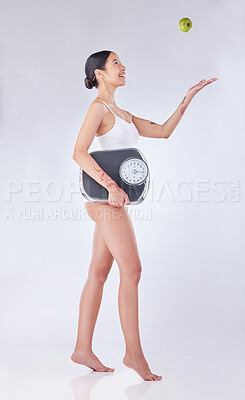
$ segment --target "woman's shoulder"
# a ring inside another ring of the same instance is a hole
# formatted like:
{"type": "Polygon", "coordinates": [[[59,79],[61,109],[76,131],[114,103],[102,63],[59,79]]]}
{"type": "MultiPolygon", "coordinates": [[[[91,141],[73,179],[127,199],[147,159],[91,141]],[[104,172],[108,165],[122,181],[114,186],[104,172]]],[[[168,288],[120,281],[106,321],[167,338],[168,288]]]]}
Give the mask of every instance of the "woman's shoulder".
{"type": "Polygon", "coordinates": [[[88,112],[89,111],[93,113],[101,112],[99,113],[104,116],[105,112],[106,112],[106,108],[105,104],[101,101],[99,101],[96,99],[94,99],[90,104],[88,108],[88,112]]]}
{"type": "Polygon", "coordinates": [[[91,104],[90,102],[90,107],[95,105],[95,107],[102,107],[104,106],[104,102],[102,100],[95,98],[97,99],[92,100],[91,104]]]}
{"type": "MultiPolygon", "coordinates": [[[[103,109],[107,109],[109,106],[108,105],[106,106],[107,103],[105,104],[104,100],[97,98],[96,98],[91,102],[90,107],[97,107],[101,109],[101,108],[103,109]]],[[[116,107],[122,111],[126,112],[129,116],[132,121],[133,114],[128,111],[119,107],[116,107]]],[[[112,108],[110,105],[110,109],[112,110],[112,108]]]]}

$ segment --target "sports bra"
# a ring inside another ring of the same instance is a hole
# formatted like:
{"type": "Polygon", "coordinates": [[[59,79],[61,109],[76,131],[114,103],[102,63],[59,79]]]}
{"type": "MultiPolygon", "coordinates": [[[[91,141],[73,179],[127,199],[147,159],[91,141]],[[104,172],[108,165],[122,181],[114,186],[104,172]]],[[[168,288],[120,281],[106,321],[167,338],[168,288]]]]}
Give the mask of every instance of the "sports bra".
{"type": "Polygon", "coordinates": [[[122,148],[135,147],[139,138],[139,134],[137,129],[131,119],[131,123],[129,123],[120,117],[115,114],[107,104],[105,101],[98,99],[96,101],[102,101],[113,114],[115,118],[115,122],[112,128],[107,132],[99,136],[96,136],[98,140],[99,145],[103,150],[110,149],[122,148]]]}

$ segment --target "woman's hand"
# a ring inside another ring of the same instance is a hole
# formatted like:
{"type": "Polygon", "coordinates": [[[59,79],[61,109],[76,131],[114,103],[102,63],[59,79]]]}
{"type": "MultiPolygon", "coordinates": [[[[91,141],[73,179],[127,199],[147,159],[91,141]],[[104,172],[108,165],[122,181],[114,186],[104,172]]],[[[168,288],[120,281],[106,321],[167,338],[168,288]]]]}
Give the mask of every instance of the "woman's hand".
{"type": "Polygon", "coordinates": [[[199,83],[192,87],[191,87],[187,93],[191,95],[192,96],[196,95],[203,87],[215,81],[216,80],[218,80],[218,78],[212,78],[207,81],[204,79],[199,82],[199,83]]]}
{"type": "Polygon", "coordinates": [[[127,194],[125,191],[118,187],[119,188],[111,187],[113,188],[109,189],[108,203],[116,207],[121,207],[125,204],[130,204],[130,202],[127,194]]]}

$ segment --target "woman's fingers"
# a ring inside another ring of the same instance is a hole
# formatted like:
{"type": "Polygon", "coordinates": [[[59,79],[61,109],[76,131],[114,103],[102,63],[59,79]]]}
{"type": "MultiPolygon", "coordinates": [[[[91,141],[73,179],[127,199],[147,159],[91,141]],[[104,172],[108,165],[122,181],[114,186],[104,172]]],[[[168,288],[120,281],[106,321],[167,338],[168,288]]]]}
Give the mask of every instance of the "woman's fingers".
{"type": "Polygon", "coordinates": [[[199,84],[204,84],[205,85],[212,82],[216,80],[218,80],[218,78],[212,78],[207,81],[204,79],[199,82],[199,84]]]}
{"type": "Polygon", "coordinates": [[[201,82],[197,85],[200,85],[201,87],[202,88],[211,83],[215,81],[216,80],[218,80],[218,78],[212,78],[207,81],[205,80],[199,81],[201,82]]]}
{"type": "Polygon", "coordinates": [[[205,85],[204,86],[213,82],[216,80],[217,80],[217,78],[213,78],[209,80],[205,83],[205,85]]]}
{"type": "Polygon", "coordinates": [[[127,195],[125,200],[127,200],[125,202],[126,204],[130,204],[130,201],[128,195],[127,195]]]}

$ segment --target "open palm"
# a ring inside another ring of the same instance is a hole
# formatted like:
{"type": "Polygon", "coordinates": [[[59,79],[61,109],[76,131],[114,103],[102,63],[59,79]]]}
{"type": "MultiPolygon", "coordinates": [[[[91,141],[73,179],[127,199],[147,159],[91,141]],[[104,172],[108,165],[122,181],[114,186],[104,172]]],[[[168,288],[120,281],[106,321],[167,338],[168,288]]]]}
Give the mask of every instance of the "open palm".
{"type": "Polygon", "coordinates": [[[188,93],[194,95],[199,92],[202,88],[218,79],[219,78],[212,78],[207,81],[204,79],[200,81],[200,82],[189,89],[188,93]]]}

